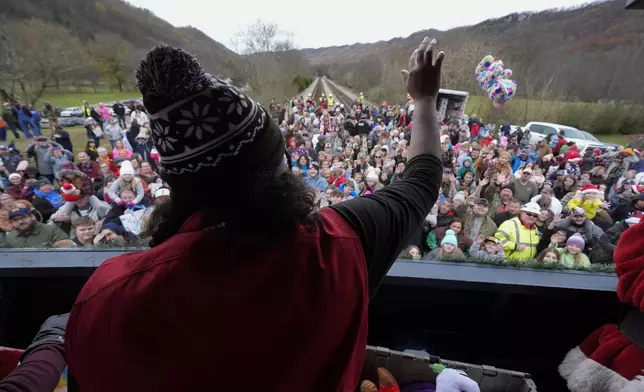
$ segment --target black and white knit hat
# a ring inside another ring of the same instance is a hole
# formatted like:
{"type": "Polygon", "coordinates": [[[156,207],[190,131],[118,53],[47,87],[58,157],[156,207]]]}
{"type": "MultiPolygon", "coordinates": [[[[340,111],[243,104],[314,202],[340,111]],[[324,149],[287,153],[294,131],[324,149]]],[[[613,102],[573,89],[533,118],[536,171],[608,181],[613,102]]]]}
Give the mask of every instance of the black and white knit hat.
{"type": "Polygon", "coordinates": [[[160,175],[172,185],[173,180],[185,183],[186,178],[209,173],[225,174],[224,168],[234,168],[238,175],[240,170],[258,171],[275,169],[283,160],[285,146],[281,133],[268,114],[261,106],[232,85],[206,73],[194,57],[181,49],[161,45],[151,50],[142,61],[136,73],[138,87],[143,97],[143,103],[149,114],[151,132],[150,136],[160,155],[160,175]]]}

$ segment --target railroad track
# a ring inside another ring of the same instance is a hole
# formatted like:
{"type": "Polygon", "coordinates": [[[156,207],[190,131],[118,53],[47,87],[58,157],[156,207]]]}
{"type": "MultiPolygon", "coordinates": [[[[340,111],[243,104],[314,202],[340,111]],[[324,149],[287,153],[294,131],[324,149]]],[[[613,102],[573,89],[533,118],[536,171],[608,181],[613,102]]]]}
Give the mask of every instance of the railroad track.
{"type": "Polygon", "coordinates": [[[337,102],[344,105],[346,109],[350,108],[353,102],[353,99],[345,94],[338,89],[332,87],[335,87],[325,78],[321,78],[321,84],[325,94],[328,96],[328,94],[333,94],[337,102]]]}
{"type": "MultiPolygon", "coordinates": [[[[359,99],[359,95],[353,92],[347,88],[336,83],[329,79],[321,79],[326,86],[330,86],[334,94],[339,94],[344,97],[347,102],[351,104],[359,99]]],[[[375,102],[364,100],[365,104],[372,108],[380,106],[375,102]]]]}

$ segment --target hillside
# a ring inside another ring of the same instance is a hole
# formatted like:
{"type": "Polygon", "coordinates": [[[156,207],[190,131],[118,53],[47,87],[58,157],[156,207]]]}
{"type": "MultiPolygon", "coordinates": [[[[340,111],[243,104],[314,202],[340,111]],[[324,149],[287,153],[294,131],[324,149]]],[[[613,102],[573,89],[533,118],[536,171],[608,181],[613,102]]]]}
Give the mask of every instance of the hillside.
{"type": "Polygon", "coordinates": [[[368,44],[361,44],[302,50],[317,70],[354,88],[365,90],[375,99],[394,94],[397,98],[403,95],[398,69],[405,67],[409,55],[425,35],[439,39],[439,48],[447,53],[444,84],[451,88],[479,92],[473,77],[474,68],[484,55],[489,54],[502,58],[506,66],[513,69],[521,96],[543,99],[574,99],[593,101],[602,99],[644,102],[644,75],[641,71],[644,60],[644,25],[641,12],[624,10],[624,2],[620,0],[595,3],[566,10],[551,10],[535,13],[511,14],[501,18],[486,21],[473,26],[461,27],[446,31],[428,30],[417,32],[408,37],[368,44]]]}
{"type": "Polygon", "coordinates": [[[83,41],[87,41],[102,33],[117,34],[136,49],[147,50],[156,45],[164,43],[183,47],[197,54],[202,62],[213,71],[225,69],[229,61],[234,61],[237,55],[223,45],[193,27],[183,27],[177,28],[145,9],[138,8],[120,0],[3,0],[2,13],[8,20],[38,19],[63,26],[83,41]]]}

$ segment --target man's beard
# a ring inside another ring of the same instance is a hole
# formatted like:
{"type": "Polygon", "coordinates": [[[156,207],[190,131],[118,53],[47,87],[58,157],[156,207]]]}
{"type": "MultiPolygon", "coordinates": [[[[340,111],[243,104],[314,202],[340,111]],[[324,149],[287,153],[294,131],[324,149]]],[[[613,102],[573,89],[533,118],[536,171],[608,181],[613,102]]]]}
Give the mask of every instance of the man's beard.
{"type": "Polygon", "coordinates": [[[17,231],[21,234],[26,234],[32,232],[35,225],[35,222],[33,221],[24,229],[16,228],[17,231]]]}

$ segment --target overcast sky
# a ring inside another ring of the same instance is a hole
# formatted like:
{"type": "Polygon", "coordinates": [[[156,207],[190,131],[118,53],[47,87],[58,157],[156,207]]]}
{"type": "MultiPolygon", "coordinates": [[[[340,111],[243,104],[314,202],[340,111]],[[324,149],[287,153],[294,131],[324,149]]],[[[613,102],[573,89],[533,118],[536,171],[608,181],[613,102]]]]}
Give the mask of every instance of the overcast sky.
{"type": "Polygon", "coordinates": [[[567,7],[587,3],[589,0],[503,0],[485,1],[463,0],[423,0],[381,1],[368,2],[347,0],[296,2],[285,0],[214,0],[127,0],[133,5],[147,9],[176,26],[192,26],[201,30],[214,39],[229,47],[235,32],[260,18],[264,21],[277,23],[283,31],[290,32],[297,47],[302,48],[373,42],[399,37],[405,37],[416,31],[432,28],[442,30],[459,26],[475,24],[484,20],[522,11],[537,11],[552,8],[567,7]]]}

